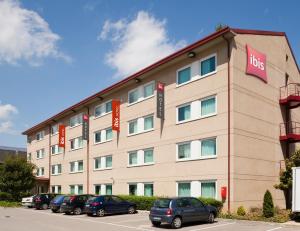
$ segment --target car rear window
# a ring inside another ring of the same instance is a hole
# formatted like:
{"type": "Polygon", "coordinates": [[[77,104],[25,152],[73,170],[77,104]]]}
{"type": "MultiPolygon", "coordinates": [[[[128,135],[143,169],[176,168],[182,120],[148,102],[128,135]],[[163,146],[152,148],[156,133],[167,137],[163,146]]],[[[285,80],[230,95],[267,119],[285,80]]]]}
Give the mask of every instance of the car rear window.
{"type": "Polygon", "coordinates": [[[57,201],[61,200],[61,199],[66,196],[60,195],[59,195],[55,197],[54,200],[57,201]]]}
{"type": "Polygon", "coordinates": [[[154,207],[163,208],[169,208],[169,207],[171,200],[169,199],[158,199],[160,200],[156,200],[154,203],[154,207]]]}

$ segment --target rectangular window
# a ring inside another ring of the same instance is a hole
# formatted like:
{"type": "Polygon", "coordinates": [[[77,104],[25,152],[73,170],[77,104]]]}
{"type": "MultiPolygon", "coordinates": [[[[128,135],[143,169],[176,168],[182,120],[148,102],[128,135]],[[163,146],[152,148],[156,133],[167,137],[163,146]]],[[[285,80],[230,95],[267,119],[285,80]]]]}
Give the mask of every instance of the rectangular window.
{"type": "Polygon", "coordinates": [[[106,195],[112,195],[112,185],[107,184],[106,187],[106,195]]]}
{"type": "Polygon", "coordinates": [[[83,194],[83,185],[70,185],[70,194],[83,194]]]}
{"type": "Polygon", "coordinates": [[[134,134],[138,132],[138,124],[137,120],[133,120],[135,121],[130,121],[129,124],[129,134],[134,134]]]}
{"type": "Polygon", "coordinates": [[[70,185],[70,194],[75,194],[75,185],[70,185]]]}
{"type": "Polygon", "coordinates": [[[58,133],[58,124],[54,124],[56,125],[51,126],[51,135],[59,134],[58,133]]]}
{"type": "Polygon", "coordinates": [[[31,153],[28,153],[27,156],[27,161],[31,161],[32,160],[32,156],[31,153]]]}
{"type": "Polygon", "coordinates": [[[111,100],[95,107],[95,114],[94,112],[95,117],[99,117],[107,114],[111,112],[112,110],[112,102],[111,100]]]}
{"type": "Polygon", "coordinates": [[[201,196],[207,198],[215,198],[216,196],[216,182],[201,182],[201,196]]]}
{"type": "Polygon", "coordinates": [[[108,169],[112,168],[112,155],[108,155],[110,156],[104,156],[95,158],[94,161],[95,164],[94,167],[95,170],[108,169]]]}
{"type": "Polygon", "coordinates": [[[178,85],[182,84],[191,80],[191,67],[186,67],[188,68],[185,68],[181,70],[180,69],[177,73],[177,83],[178,85]]]}
{"type": "Polygon", "coordinates": [[[152,163],[154,162],[153,157],[153,149],[146,149],[148,150],[144,150],[144,163],[152,163]]]}
{"type": "Polygon", "coordinates": [[[106,141],[111,140],[112,140],[113,132],[112,133],[112,128],[108,128],[107,130],[106,128],[106,141]]]}
{"type": "Polygon", "coordinates": [[[154,95],[154,90],[155,86],[153,81],[152,83],[145,85],[144,86],[144,98],[150,97],[150,96],[154,95]]]}
{"type": "Polygon", "coordinates": [[[41,150],[37,150],[36,153],[37,159],[39,159],[44,158],[45,154],[45,150],[43,149],[39,149],[41,150]]]}
{"type": "Polygon", "coordinates": [[[216,154],[216,138],[212,138],[214,139],[210,139],[202,140],[201,143],[201,156],[215,156],[216,154]]]}
{"type": "Polygon", "coordinates": [[[52,155],[59,154],[63,152],[63,148],[62,148],[57,145],[53,145],[52,147],[51,145],[51,153],[52,155]]]}
{"type": "Polygon", "coordinates": [[[154,95],[155,86],[155,82],[153,80],[152,82],[142,85],[137,88],[130,91],[129,90],[128,97],[128,103],[129,105],[146,99],[154,95]]]}
{"type": "Polygon", "coordinates": [[[95,163],[94,168],[96,169],[100,169],[101,167],[101,157],[96,158],[94,160],[94,165],[95,163]]]}
{"type": "Polygon", "coordinates": [[[61,186],[59,185],[55,185],[51,187],[51,192],[54,193],[61,194],[61,186]]]}
{"type": "Polygon", "coordinates": [[[216,69],[216,57],[215,55],[211,57],[200,61],[200,68],[201,76],[203,76],[211,73],[215,71],[216,69]]]}
{"type": "Polygon", "coordinates": [[[146,131],[154,128],[152,127],[154,126],[153,123],[153,115],[152,115],[148,117],[145,117],[144,120],[144,130],[146,131]]]}
{"type": "Polygon", "coordinates": [[[76,126],[82,124],[83,118],[83,114],[81,113],[79,114],[74,116],[70,118],[70,126],[71,128],[76,126]]]}
{"type": "Polygon", "coordinates": [[[178,185],[178,196],[181,197],[191,196],[191,183],[187,182],[185,183],[180,183],[176,184],[178,185]]]}
{"type": "Polygon", "coordinates": [[[44,139],[44,131],[41,131],[37,133],[36,136],[36,140],[39,141],[44,139]]]}
{"type": "Polygon", "coordinates": [[[130,152],[129,155],[129,165],[137,165],[138,163],[137,156],[138,158],[137,153],[138,152],[130,152]]]}
{"type": "Polygon", "coordinates": [[[78,171],[83,171],[83,161],[78,161],[78,171]]]}
{"type": "Polygon", "coordinates": [[[70,142],[71,150],[75,150],[83,147],[83,141],[82,137],[80,137],[70,140],[70,142]]]}
{"type": "Polygon", "coordinates": [[[62,170],[62,168],[61,164],[56,164],[58,165],[52,165],[51,168],[51,175],[56,175],[61,174],[62,170]]]}
{"type": "Polygon", "coordinates": [[[205,99],[206,100],[201,100],[201,115],[202,117],[205,116],[211,115],[216,113],[216,103],[215,105],[216,100],[214,96],[213,98],[205,99]]]}
{"type": "Polygon", "coordinates": [[[112,166],[112,156],[106,156],[106,166],[104,167],[108,168],[111,168],[112,166]]]}
{"type": "Polygon", "coordinates": [[[153,196],[153,184],[144,184],[144,196],[153,196]]]}
{"type": "Polygon", "coordinates": [[[38,168],[37,171],[36,175],[39,176],[44,176],[44,167],[40,167],[42,168],[38,168]]]}
{"type": "Polygon", "coordinates": [[[131,104],[137,102],[139,99],[139,93],[137,88],[136,90],[134,90],[130,92],[129,93],[128,100],[130,105],[131,104]]]}
{"type": "Polygon", "coordinates": [[[83,185],[78,185],[78,193],[76,194],[80,194],[78,195],[83,194],[83,185]]]}
{"type": "Polygon", "coordinates": [[[96,195],[100,195],[101,193],[101,185],[95,185],[95,193],[96,195]]]}
{"type": "Polygon", "coordinates": [[[84,172],[83,171],[83,162],[81,159],[80,161],[76,161],[70,162],[70,173],[84,172]]]}
{"type": "Polygon", "coordinates": [[[101,141],[101,131],[98,131],[94,133],[94,139],[95,143],[100,143],[101,141]]]}
{"type": "Polygon", "coordinates": [[[94,132],[94,142],[95,144],[104,142],[109,141],[111,141],[113,137],[113,134],[111,126],[110,128],[109,128],[102,130],[94,132]]]}
{"type": "Polygon", "coordinates": [[[129,195],[137,195],[137,184],[129,184],[129,195]]]}
{"type": "Polygon", "coordinates": [[[191,117],[191,105],[187,105],[179,107],[178,108],[178,116],[177,121],[179,122],[189,120],[191,117]]]}
{"type": "Polygon", "coordinates": [[[178,159],[187,159],[191,157],[191,143],[189,142],[187,143],[182,143],[177,145],[178,149],[178,159]]]}

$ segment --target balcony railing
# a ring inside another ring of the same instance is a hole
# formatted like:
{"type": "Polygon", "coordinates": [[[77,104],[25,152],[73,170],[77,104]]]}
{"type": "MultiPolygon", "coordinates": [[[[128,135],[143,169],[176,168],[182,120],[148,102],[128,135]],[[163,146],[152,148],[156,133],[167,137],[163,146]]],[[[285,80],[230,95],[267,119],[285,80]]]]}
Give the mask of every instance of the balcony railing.
{"type": "Polygon", "coordinates": [[[280,87],[280,103],[283,104],[291,102],[300,102],[300,84],[296,83],[291,83],[286,86],[280,87]]]}
{"type": "Polygon", "coordinates": [[[285,140],[296,141],[300,141],[300,124],[299,122],[289,121],[291,122],[281,123],[280,126],[280,140],[284,141],[285,140]]]}

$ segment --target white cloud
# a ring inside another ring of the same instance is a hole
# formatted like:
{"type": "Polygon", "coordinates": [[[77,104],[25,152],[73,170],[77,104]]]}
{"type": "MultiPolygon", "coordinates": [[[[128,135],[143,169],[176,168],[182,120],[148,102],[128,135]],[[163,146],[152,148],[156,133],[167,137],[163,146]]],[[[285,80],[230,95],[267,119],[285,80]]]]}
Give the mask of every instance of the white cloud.
{"type": "Polygon", "coordinates": [[[52,32],[47,22],[36,12],[22,8],[18,0],[0,0],[0,64],[3,63],[16,64],[23,59],[32,65],[41,65],[43,58],[49,57],[60,58],[68,62],[72,59],[58,50],[57,43],[60,39],[60,36],[52,32]]]}
{"type": "Polygon", "coordinates": [[[109,66],[116,70],[116,76],[123,78],[141,69],[181,48],[187,43],[183,40],[177,42],[171,41],[168,37],[166,27],[166,20],[160,20],[151,15],[147,12],[143,11],[139,11],[136,17],[131,22],[126,19],[121,19],[112,23],[110,20],[105,21],[101,32],[98,38],[104,40],[108,40],[112,42],[113,47],[106,55],[106,61],[109,66]]]}
{"type": "Polygon", "coordinates": [[[18,111],[16,107],[10,104],[2,104],[0,101],[0,133],[14,134],[16,133],[14,129],[13,130],[14,125],[12,121],[12,117],[13,115],[18,113],[18,111]]]}

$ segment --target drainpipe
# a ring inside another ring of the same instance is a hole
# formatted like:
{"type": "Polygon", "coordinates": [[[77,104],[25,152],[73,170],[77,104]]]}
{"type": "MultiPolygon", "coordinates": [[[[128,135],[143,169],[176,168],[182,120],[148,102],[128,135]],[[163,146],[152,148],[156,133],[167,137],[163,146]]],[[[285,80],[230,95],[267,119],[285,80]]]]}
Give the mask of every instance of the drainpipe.
{"type": "Polygon", "coordinates": [[[230,114],[231,106],[230,85],[231,78],[230,73],[230,61],[231,57],[230,48],[231,39],[229,39],[223,35],[223,39],[226,41],[227,45],[227,59],[228,57],[227,66],[227,74],[228,88],[227,92],[228,100],[228,122],[227,120],[228,126],[228,130],[227,132],[228,140],[228,182],[227,191],[228,189],[228,203],[227,201],[228,207],[228,211],[230,214],[231,206],[231,172],[230,174],[231,166],[231,139],[230,135],[231,119],[231,112],[230,114]]]}
{"type": "MultiPolygon", "coordinates": [[[[89,194],[89,170],[90,172],[89,167],[89,138],[88,136],[87,143],[87,194],[89,194]]],[[[90,116],[89,107],[87,107],[88,122],[88,126],[90,126],[90,116]]],[[[88,135],[89,137],[89,133],[88,131],[88,135]]],[[[89,128],[90,130],[90,127],[89,128]]]]}
{"type": "Polygon", "coordinates": [[[49,159],[49,181],[48,190],[49,194],[51,192],[50,190],[51,186],[50,182],[51,172],[51,125],[49,125],[49,134],[48,132],[49,140],[49,145],[48,143],[49,147],[48,151],[49,159]]]}

